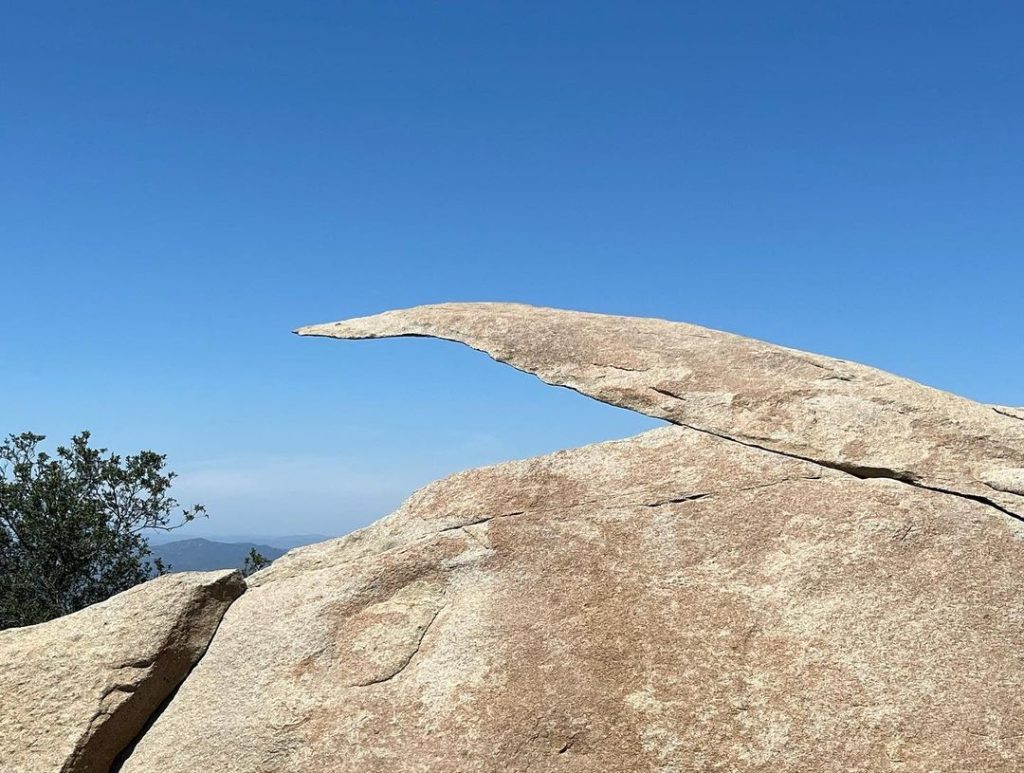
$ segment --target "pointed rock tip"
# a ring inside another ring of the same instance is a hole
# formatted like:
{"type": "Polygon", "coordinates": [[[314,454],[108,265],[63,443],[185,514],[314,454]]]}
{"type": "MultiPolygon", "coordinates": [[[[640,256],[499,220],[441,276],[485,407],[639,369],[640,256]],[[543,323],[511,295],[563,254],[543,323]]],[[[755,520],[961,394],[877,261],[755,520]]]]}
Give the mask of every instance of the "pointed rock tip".
{"type": "Polygon", "coordinates": [[[293,330],[294,334],[305,337],[329,337],[343,339],[353,339],[374,337],[365,325],[359,324],[366,320],[372,320],[376,317],[365,317],[334,322],[314,324],[300,327],[293,330]]]}
{"type": "Polygon", "coordinates": [[[488,302],[454,302],[448,303],[420,305],[402,309],[390,310],[371,315],[298,327],[291,332],[300,336],[327,337],[349,340],[427,334],[425,326],[435,327],[436,323],[435,313],[456,314],[460,312],[538,309],[527,304],[488,302]]]}

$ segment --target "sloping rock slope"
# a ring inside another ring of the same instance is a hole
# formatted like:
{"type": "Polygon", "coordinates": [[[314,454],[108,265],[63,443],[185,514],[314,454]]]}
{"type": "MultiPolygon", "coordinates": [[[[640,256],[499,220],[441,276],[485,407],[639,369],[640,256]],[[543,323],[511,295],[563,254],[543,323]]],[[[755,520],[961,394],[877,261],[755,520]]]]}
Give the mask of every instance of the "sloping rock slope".
{"type": "Polygon", "coordinates": [[[292,551],[249,580],[249,589],[227,611],[208,651],[120,766],[123,773],[509,771],[600,773],[719,771],[1024,771],[1024,522],[1024,423],[1014,410],[981,405],[874,370],[686,325],[498,304],[456,304],[407,310],[298,331],[342,338],[433,336],[464,342],[554,384],[668,420],[671,425],[627,439],[461,473],[424,488],[383,521],[345,538],[292,551]]]}
{"type": "Polygon", "coordinates": [[[245,589],[238,572],[166,575],[68,616],[39,625],[0,631],[0,771],[7,773],[103,773],[184,678],[204,652],[226,609],[245,589]]]}

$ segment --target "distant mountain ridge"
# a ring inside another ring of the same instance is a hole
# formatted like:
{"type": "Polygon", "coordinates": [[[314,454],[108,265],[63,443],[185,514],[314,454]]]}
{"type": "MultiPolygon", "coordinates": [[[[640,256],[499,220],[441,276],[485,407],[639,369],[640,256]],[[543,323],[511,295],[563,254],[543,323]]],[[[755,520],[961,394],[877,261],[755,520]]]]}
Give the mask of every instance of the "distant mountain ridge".
{"type": "Polygon", "coordinates": [[[261,555],[272,561],[284,554],[286,550],[268,545],[248,542],[220,542],[199,538],[191,538],[151,546],[152,558],[159,558],[172,571],[208,571],[220,569],[236,569],[241,568],[251,549],[255,548],[261,555]]]}
{"type": "MultiPolygon", "coordinates": [[[[188,539],[203,539],[211,542],[226,543],[249,543],[253,545],[263,545],[285,550],[329,540],[335,538],[321,534],[302,534],[280,535],[239,533],[215,534],[205,533],[188,539]]],[[[151,546],[170,544],[176,542],[188,541],[176,531],[171,532],[155,531],[146,535],[151,546]]]]}
{"type": "Polygon", "coordinates": [[[271,535],[263,534],[230,534],[205,535],[205,539],[216,542],[231,543],[237,543],[250,542],[269,546],[287,551],[293,548],[326,541],[335,537],[318,534],[271,535]]]}

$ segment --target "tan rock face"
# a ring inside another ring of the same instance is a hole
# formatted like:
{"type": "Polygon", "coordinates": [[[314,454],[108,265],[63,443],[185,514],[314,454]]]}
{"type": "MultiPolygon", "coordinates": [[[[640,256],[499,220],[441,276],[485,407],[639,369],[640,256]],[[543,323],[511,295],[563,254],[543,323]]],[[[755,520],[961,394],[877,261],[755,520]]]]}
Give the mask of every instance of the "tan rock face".
{"type": "Polygon", "coordinates": [[[1024,466],[1024,424],[1017,416],[858,366],[683,325],[477,303],[419,309],[303,331],[345,337],[427,334],[464,341],[549,381],[676,423],[633,438],[457,474],[424,488],[383,521],[345,538],[293,551],[250,579],[248,592],[229,608],[208,651],[126,760],[123,773],[252,772],[542,771],[688,773],[692,771],[1024,771],[1024,529],[1019,473],[1024,466]]]}
{"type": "Polygon", "coordinates": [[[201,657],[229,604],[243,592],[245,586],[238,572],[178,573],[158,578],[77,613],[39,625],[0,631],[0,771],[7,773],[104,773],[201,657]]]}

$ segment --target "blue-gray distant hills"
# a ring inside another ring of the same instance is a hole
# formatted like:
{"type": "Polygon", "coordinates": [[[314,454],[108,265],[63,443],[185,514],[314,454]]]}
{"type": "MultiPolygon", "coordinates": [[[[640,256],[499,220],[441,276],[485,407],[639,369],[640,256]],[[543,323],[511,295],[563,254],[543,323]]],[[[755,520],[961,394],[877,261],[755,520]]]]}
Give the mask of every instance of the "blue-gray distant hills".
{"type": "Polygon", "coordinates": [[[273,560],[284,554],[286,550],[268,545],[249,542],[223,542],[213,541],[202,538],[193,538],[152,545],[153,558],[159,558],[173,571],[204,571],[222,569],[241,568],[251,549],[254,548],[267,559],[273,560]]]}
{"type": "Polygon", "coordinates": [[[170,534],[158,532],[147,536],[154,558],[159,558],[174,571],[207,571],[221,569],[241,568],[252,547],[271,561],[283,555],[289,549],[332,539],[322,534],[277,535],[234,534],[184,539],[172,539],[170,534]]]}

